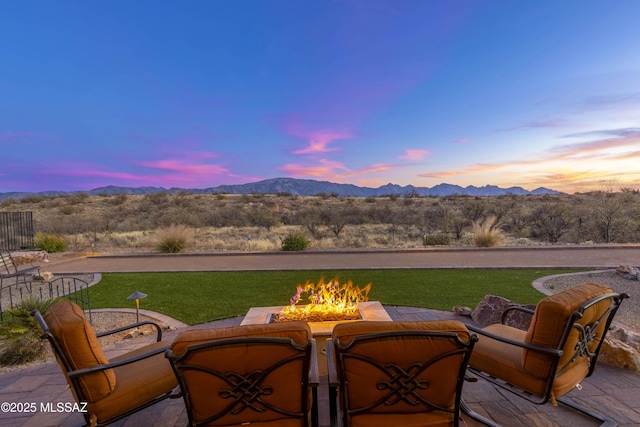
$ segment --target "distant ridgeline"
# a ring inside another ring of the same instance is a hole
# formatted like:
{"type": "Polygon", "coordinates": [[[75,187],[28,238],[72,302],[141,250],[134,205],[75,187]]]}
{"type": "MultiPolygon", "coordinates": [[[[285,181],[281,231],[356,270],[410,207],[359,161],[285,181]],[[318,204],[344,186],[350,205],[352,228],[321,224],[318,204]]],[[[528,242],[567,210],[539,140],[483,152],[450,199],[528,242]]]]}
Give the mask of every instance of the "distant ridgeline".
{"type": "Polygon", "coordinates": [[[287,178],[274,178],[247,184],[233,185],[223,185],[202,189],[193,189],[175,188],[167,189],[160,187],[139,187],[135,188],[111,186],[97,188],[89,191],[75,192],[49,191],[33,193],[25,192],[10,192],[0,193],[0,200],[11,198],[18,199],[30,196],[40,196],[51,197],[82,193],[93,195],[110,195],[121,194],[142,195],[161,192],[174,193],[180,193],[185,192],[197,194],[225,193],[230,194],[250,194],[254,193],[275,194],[288,194],[304,196],[312,196],[320,194],[335,194],[339,196],[367,197],[371,196],[376,197],[393,195],[438,196],[464,195],[471,196],[497,196],[509,194],[522,195],[561,194],[558,191],[542,187],[531,191],[526,190],[521,187],[502,188],[495,186],[488,185],[480,187],[470,186],[465,187],[443,183],[430,188],[426,187],[403,186],[392,184],[387,184],[377,188],[361,187],[349,184],[341,184],[322,181],[287,178]]]}

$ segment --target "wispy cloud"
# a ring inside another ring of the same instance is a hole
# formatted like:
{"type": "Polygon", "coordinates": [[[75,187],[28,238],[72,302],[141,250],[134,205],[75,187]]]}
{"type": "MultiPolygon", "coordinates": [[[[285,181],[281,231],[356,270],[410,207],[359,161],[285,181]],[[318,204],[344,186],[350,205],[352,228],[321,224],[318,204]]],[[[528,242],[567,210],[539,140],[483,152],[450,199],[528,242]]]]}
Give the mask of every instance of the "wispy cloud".
{"type": "Polygon", "coordinates": [[[18,143],[28,138],[39,137],[46,135],[38,132],[0,132],[0,143],[18,143]]]}
{"type": "Polygon", "coordinates": [[[508,127],[494,130],[497,132],[507,132],[525,129],[556,129],[565,128],[571,125],[570,121],[560,118],[544,118],[542,119],[537,119],[518,124],[508,127]]]}
{"type": "Polygon", "coordinates": [[[325,159],[321,159],[316,165],[306,165],[291,163],[286,164],[278,168],[279,169],[288,173],[295,177],[326,177],[335,176],[349,170],[342,162],[332,161],[325,159]]]}
{"type": "Polygon", "coordinates": [[[640,129],[635,128],[598,130],[568,135],[562,137],[591,137],[598,136],[602,138],[579,143],[556,145],[538,154],[522,159],[512,159],[504,162],[470,164],[463,168],[420,173],[419,177],[430,178],[446,178],[479,174],[504,174],[512,172],[535,174],[538,178],[538,182],[558,184],[576,183],[581,181],[594,182],[600,179],[607,179],[617,174],[627,175],[630,161],[640,157],[640,129]]]}
{"type": "Polygon", "coordinates": [[[582,105],[586,107],[595,108],[599,108],[606,107],[623,104],[636,103],[640,102],[640,92],[633,92],[631,93],[622,93],[614,94],[596,95],[587,97],[582,101],[582,105]]]}
{"type": "Polygon", "coordinates": [[[305,132],[298,129],[294,129],[289,133],[293,135],[308,141],[306,146],[291,151],[292,154],[299,155],[315,155],[340,150],[340,147],[328,146],[338,140],[349,139],[354,136],[349,132],[344,131],[318,130],[309,132],[305,132]]]}
{"type": "Polygon", "coordinates": [[[176,153],[171,158],[167,158],[149,161],[138,161],[136,164],[148,169],[154,174],[164,174],[166,180],[184,182],[200,182],[205,179],[229,173],[229,169],[220,164],[207,162],[211,159],[220,157],[220,155],[213,152],[207,152],[193,151],[195,152],[176,153]]]}
{"type": "Polygon", "coordinates": [[[560,137],[562,138],[581,138],[602,137],[629,138],[640,137],[640,128],[632,127],[631,128],[609,129],[582,132],[567,134],[560,137]]]}
{"type": "Polygon", "coordinates": [[[406,149],[403,155],[398,156],[399,159],[410,160],[414,160],[414,161],[423,159],[427,156],[431,154],[429,150],[419,149],[406,149]]]}
{"type": "Polygon", "coordinates": [[[342,162],[325,159],[320,159],[317,163],[311,164],[289,163],[277,168],[297,178],[303,178],[307,177],[337,181],[345,180],[352,178],[362,180],[364,176],[385,172],[398,167],[403,167],[404,165],[385,164],[381,163],[369,165],[358,169],[351,169],[342,162]]]}

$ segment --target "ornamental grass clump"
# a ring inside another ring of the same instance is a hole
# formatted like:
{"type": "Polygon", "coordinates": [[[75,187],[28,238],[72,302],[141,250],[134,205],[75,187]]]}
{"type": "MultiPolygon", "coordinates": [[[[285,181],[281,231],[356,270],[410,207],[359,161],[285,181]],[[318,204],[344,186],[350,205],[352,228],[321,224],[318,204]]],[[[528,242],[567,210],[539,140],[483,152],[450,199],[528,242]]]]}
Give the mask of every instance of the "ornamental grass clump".
{"type": "Polygon", "coordinates": [[[497,221],[495,217],[490,217],[483,220],[474,222],[473,224],[474,244],[478,247],[491,247],[500,246],[504,240],[504,235],[502,231],[498,226],[497,221]]]}
{"type": "Polygon", "coordinates": [[[187,248],[191,240],[192,232],[187,226],[181,225],[171,225],[170,227],[160,230],[156,233],[156,249],[162,253],[181,253],[187,248]]]}

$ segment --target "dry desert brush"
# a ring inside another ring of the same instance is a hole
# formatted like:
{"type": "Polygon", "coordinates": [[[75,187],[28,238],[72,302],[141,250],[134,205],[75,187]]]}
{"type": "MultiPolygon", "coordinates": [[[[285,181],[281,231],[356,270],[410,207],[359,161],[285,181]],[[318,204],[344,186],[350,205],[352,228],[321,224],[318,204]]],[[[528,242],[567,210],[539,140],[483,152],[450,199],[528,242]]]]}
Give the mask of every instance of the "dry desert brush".
{"type": "Polygon", "coordinates": [[[504,240],[504,234],[499,227],[495,217],[490,217],[482,220],[475,221],[473,224],[474,244],[478,247],[491,247],[500,246],[504,240]]]}
{"type": "Polygon", "coordinates": [[[156,248],[159,252],[166,253],[181,253],[188,247],[192,240],[193,231],[189,227],[182,225],[172,225],[164,229],[157,231],[156,236],[156,248]]]}

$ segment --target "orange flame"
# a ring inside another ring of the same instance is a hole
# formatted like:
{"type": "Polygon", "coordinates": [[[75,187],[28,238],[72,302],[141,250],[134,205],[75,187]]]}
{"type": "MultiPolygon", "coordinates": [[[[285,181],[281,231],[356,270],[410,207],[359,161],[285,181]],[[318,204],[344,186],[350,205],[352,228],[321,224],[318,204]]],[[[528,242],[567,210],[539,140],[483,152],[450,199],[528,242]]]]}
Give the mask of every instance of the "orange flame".
{"type": "Polygon", "coordinates": [[[303,285],[297,285],[297,293],[290,299],[290,305],[284,308],[281,312],[276,314],[275,321],[280,322],[300,320],[313,322],[322,321],[345,320],[355,320],[360,318],[357,308],[359,302],[368,301],[368,294],[371,288],[371,283],[361,289],[350,281],[343,285],[339,283],[338,279],[334,279],[326,283],[321,278],[317,285],[308,281],[303,285]],[[306,296],[307,302],[303,305],[298,305],[306,296]]]}

